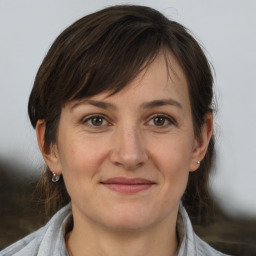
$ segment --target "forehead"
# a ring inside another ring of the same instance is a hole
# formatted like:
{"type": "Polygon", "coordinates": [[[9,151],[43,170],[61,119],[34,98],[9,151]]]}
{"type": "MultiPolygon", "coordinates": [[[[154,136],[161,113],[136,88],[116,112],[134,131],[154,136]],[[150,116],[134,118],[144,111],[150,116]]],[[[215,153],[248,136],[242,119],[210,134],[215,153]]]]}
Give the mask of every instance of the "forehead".
{"type": "Polygon", "coordinates": [[[157,56],[153,62],[149,65],[130,83],[119,92],[119,97],[127,95],[131,94],[131,96],[139,99],[148,98],[148,100],[153,100],[159,98],[172,97],[183,101],[189,98],[188,95],[188,88],[185,75],[178,63],[172,55],[165,55],[161,53],[157,56]]]}
{"type": "MultiPolygon", "coordinates": [[[[114,94],[108,91],[97,94],[91,97],[84,98],[78,101],[73,101],[71,105],[73,107],[82,103],[93,103],[93,105],[109,107],[113,108],[114,105],[121,105],[126,106],[132,104],[132,107],[138,105],[142,106],[150,102],[163,101],[170,103],[177,106],[183,106],[183,108],[190,108],[188,89],[186,78],[183,71],[176,60],[171,54],[167,56],[161,53],[154,60],[151,64],[150,64],[134,79],[124,87],[119,92],[114,94]],[[102,104],[98,102],[103,102],[108,104],[102,104]],[[96,105],[96,101],[98,101],[96,105]]],[[[155,106],[158,104],[150,104],[155,106]]]]}
{"type": "Polygon", "coordinates": [[[187,86],[186,76],[183,71],[175,57],[170,53],[165,54],[161,51],[156,57],[152,63],[150,64],[141,72],[138,75],[131,83],[136,86],[146,83],[151,84],[156,84],[159,90],[163,89],[167,86],[169,87],[165,89],[173,89],[177,88],[182,89],[186,92],[187,86]]]}

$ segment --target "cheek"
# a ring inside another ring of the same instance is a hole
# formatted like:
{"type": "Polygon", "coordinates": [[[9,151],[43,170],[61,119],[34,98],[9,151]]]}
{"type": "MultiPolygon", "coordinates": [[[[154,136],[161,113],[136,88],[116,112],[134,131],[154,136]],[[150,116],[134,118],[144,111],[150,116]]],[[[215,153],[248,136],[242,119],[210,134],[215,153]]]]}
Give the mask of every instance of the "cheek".
{"type": "Polygon", "coordinates": [[[94,143],[89,140],[84,141],[82,140],[73,140],[62,144],[62,149],[60,153],[61,165],[62,169],[62,173],[67,190],[73,202],[78,205],[82,202],[88,202],[89,198],[93,195],[95,186],[96,187],[102,163],[105,159],[106,151],[103,147],[101,142],[101,147],[94,141],[94,143]],[[69,145],[66,147],[63,145],[69,145]]]}
{"type": "Polygon", "coordinates": [[[60,158],[63,176],[68,178],[72,180],[79,181],[79,178],[84,176],[88,177],[88,180],[91,181],[98,171],[100,166],[104,160],[107,153],[103,142],[97,143],[97,140],[93,140],[87,139],[86,140],[74,138],[66,142],[62,143],[60,154],[60,158]]]}
{"type": "Polygon", "coordinates": [[[178,175],[183,172],[189,172],[189,166],[192,155],[192,143],[189,138],[183,137],[174,138],[172,137],[163,139],[157,143],[153,143],[151,147],[151,155],[154,162],[158,165],[160,170],[169,175],[178,175]]]}
{"type": "Polygon", "coordinates": [[[181,198],[185,190],[187,184],[189,172],[189,166],[192,152],[191,149],[191,145],[188,141],[183,139],[179,140],[170,139],[158,144],[158,146],[155,146],[152,155],[153,161],[157,167],[158,171],[161,173],[162,181],[162,190],[166,197],[166,201],[163,203],[168,203],[167,200],[177,201],[181,198]]]}

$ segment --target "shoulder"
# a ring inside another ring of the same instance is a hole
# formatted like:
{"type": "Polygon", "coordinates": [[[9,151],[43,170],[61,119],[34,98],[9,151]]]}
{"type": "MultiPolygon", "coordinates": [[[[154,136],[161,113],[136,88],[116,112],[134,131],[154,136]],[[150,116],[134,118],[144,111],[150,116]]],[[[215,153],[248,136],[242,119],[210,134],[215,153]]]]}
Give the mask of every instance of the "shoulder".
{"type": "Polygon", "coordinates": [[[196,245],[196,249],[198,254],[196,255],[201,256],[228,256],[227,254],[223,254],[223,253],[218,251],[213,248],[208,244],[205,242],[195,234],[196,245]]]}
{"type": "MultiPolygon", "coordinates": [[[[42,255],[47,256],[53,255],[53,249],[57,247],[63,251],[65,251],[64,234],[65,225],[67,220],[71,214],[71,208],[69,204],[57,212],[50,220],[47,224],[38,230],[22,239],[16,242],[0,252],[0,256],[31,256],[42,255]]],[[[64,255],[59,253],[58,255],[64,255]]]]}
{"type": "Polygon", "coordinates": [[[196,235],[194,231],[191,223],[187,213],[184,207],[180,204],[178,217],[177,224],[177,229],[179,237],[180,242],[181,240],[179,251],[177,255],[178,256],[183,256],[187,255],[192,256],[229,256],[216,250],[209,245],[196,235]]]}
{"type": "Polygon", "coordinates": [[[40,244],[40,242],[45,231],[46,225],[35,232],[16,242],[0,252],[0,256],[12,256],[27,255],[27,256],[34,255],[32,256],[37,255],[37,251],[40,244]]]}

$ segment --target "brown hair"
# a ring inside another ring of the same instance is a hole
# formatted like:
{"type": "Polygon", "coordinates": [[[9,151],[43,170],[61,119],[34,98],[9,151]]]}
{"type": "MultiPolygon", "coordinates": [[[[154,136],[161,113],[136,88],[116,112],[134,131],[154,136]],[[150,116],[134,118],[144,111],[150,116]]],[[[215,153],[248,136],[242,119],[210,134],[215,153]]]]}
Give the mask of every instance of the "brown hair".
{"type": "MultiPolygon", "coordinates": [[[[29,117],[34,128],[38,120],[42,119],[46,122],[45,139],[45,149],[55,142],[61,110],[65,103],[72,100],[92,96],[104,91],[115,93],[121,90],[131,81],[146,67],[151,63],[162,49],[172,53],[182,68],[187,79],[192,111],[193,123],[196,136],[200,134],[200,129],[207,113],[212,112],[213,80],[210,66],[201,48],[198,43],[183,26],[176,22],[168,19],[159,12],[151,8],[142,6],[114,6],[99,11],[82,18],[63,31],[54,42],[39,68],[29,100],[28,107],[29,117]]],[[[183,197],[183,204],[198,210],[208,197],[207,185],[214,149],[214,138],[212,137],[207,153],[198,171],[190,174],[186,191],[183,197]]],[[[51,183],[51,171],[47,168],[40,181],[41,192],[45,194],[48,210],[53,213],[70,201],[62,178],[58,183],[51,183]]]]}

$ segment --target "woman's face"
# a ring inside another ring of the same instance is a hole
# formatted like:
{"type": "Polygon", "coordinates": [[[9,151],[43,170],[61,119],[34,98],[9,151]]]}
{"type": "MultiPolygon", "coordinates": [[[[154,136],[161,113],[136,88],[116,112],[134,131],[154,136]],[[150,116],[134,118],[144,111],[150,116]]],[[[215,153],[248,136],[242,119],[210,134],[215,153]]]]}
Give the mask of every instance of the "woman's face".
{"type": "Polygon", "coordinates": [[[183,194],[187,183],[189,171],[193,171],[198,168],[197,161],[202,159],[201,140],[195,137],[193,128],[190,103],[186,79],[184,74],[174,58],[170,56],[171,69],[168,74],[164,57],[160,54],[153,63],[133,81],[117,94],[110,96],[108,91],[83,100],[70,102],[62,109],[57,136],[57,141],[50,151],[54,160],[46,162],[51,170],[58,174],[62,174],[69,194],[71,198],[74,218],[96,223],[109,228],[144,228],[154,225],[168,219],[176,219],[179,201],[183,194]]]}

